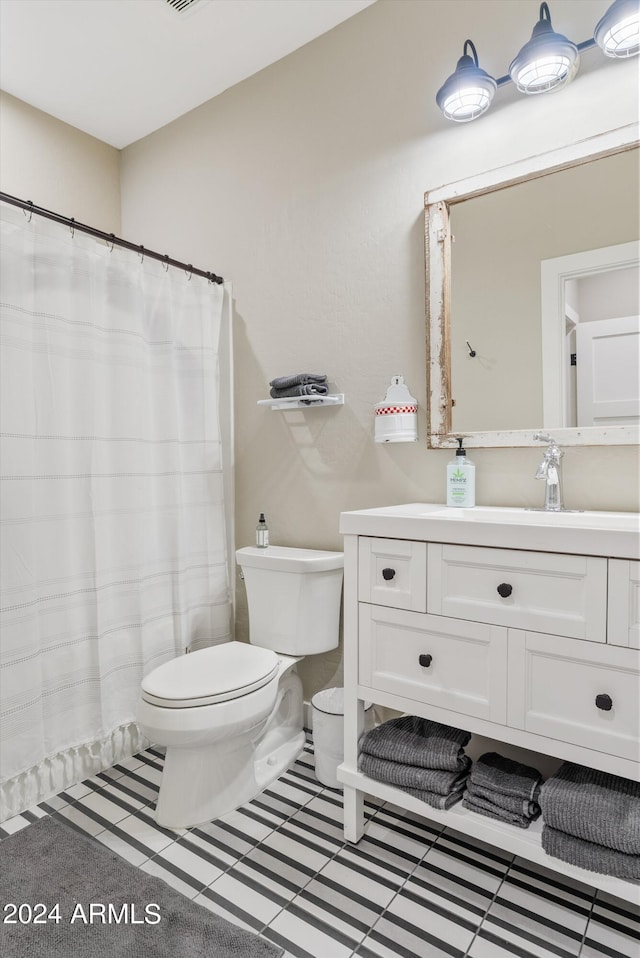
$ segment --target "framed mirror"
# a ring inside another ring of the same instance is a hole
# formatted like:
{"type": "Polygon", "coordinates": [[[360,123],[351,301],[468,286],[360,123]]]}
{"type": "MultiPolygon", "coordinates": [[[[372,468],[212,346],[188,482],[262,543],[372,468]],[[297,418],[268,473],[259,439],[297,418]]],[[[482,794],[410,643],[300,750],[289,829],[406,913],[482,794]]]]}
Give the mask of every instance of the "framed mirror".
{"type": "Polygon", "coordinates": [[[431,448],[454,447],[455,436],[464,435],[466,447],[534,445],[533,433],[545,430],[564,445],[627,444],[640,442],[640,320],[639,316],[640,198],[638,123],[425,193],[426,298],[428,358],[428,444],[431,448]]]}

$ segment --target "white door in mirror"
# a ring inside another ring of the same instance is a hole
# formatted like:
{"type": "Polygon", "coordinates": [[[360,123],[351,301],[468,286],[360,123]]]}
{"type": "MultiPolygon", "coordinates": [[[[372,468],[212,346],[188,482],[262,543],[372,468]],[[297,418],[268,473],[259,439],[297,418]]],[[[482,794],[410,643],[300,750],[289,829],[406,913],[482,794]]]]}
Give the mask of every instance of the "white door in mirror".
{"type": "Polygon", "coordinates": [[[577,424],[581,427],[585,426],[628,425],[640,423],[640,315],[578,324],[576,331],[577,355],[577,424]]]}

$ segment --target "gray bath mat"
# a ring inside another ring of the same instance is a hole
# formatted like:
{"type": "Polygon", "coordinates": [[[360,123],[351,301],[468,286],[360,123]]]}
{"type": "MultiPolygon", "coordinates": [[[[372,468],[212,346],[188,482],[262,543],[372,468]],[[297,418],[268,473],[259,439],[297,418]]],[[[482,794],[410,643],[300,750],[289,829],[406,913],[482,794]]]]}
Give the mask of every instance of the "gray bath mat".
{"type": "Polygon", "coordinates": [[[114,853],[47,817],[0,841],[0,906],[3,910],[0,928],[0,952],[4,958],[173,958],[277,958],[284,953],[282,949],[216,915],[177,892],[163,881],[136,868],[114,853]]]}

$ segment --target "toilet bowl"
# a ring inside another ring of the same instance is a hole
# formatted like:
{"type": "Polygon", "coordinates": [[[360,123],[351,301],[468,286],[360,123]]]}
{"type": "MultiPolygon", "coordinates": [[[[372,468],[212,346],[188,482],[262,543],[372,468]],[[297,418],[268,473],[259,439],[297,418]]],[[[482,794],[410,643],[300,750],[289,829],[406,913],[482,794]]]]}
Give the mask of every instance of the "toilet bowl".
{"type": "Polygon", "coordinates": [[[246,582],[250,624],[250,643],[231,642],[180,656],[156,668],[143,679],[138,706],[138,724],[145,737],[167,748],[155,820],[166,828],[182,828],[213,820],[251,800],[299,756],[304,747],[302,684],[295,668],[303,656],[337,647],[344,554],[312,550],[271,547],[241,549],[235,554],[246,582]]]}

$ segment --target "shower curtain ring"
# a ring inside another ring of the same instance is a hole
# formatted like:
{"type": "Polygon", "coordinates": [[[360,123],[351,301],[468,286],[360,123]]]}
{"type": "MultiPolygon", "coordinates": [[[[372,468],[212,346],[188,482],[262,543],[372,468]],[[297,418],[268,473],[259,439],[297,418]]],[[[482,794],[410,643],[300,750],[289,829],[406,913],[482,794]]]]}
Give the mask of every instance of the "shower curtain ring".
{"type": "MultiPolygon", "coordinates": [[[[29,223],[31,223],[33,212],[33,201],[29,200],[25,202],[27,202],[29,209],[29,211],[27,221],[29,223]]],[[[23,212],[26,217],[27,215],[27,210],[23,208],[23,212]]]]}
{"type": "Polygon", "coordinates": [[[191,281],[193,274],[193,268],[192,264],[188,264],[188,268],[189,272],[187,273],[186,269],[185,271],[185,275],[187,275],[188,279],[188,281],[191,281]]]}
{"type": "Polygon", "coordinates": [[[75,218],[71,217],[73,218],[70,218],[70,225],[71,237],[74,238],[75,232],[75,225],[74,227],[75,222],[75,218]]]}
{"type": "Polygon", "coordinates": [[[169,255],[165,253],[164,260],[164,264],[163,262],[165,272],[169,273],[168,272],[169,268],[169,255]]]}
{"type": "Polygon", "coordinates": [[[145,249],[143,245],[140,245],[139,250],[140,248],[140,254],[139,252],[141,263],[144,261],[145,249]]]}
{"type": "Polygon", "coordinates": [[[114,233],[110,233],[109,235],[111,239],[111,244],[109,247],[109,252],[113,252],[115,244],[115,235],[114,233]]]}

